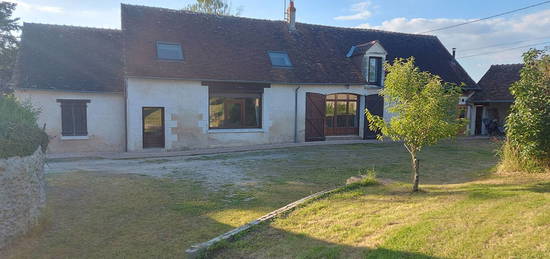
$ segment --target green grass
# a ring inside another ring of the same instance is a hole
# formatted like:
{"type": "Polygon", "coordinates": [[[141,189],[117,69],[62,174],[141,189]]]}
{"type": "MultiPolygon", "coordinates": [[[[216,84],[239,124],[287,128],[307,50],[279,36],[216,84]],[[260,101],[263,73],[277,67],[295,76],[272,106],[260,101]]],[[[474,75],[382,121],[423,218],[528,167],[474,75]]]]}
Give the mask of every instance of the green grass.
{"type": "MultiPolygon", "coordinates": [[[[286,257],[313,258],[332,258],[344,255],[362,255],[370,240],[387,241],[387,245],[374,251],[391,255],[403,241],[398,236],[430,230],[411,225],[412,229],[402,234],[378,231],[381,226],[391,231],[405,225],[403,218],[407,218],[409,223],[419,222],[423,212],[414,210],[429,207],[431,211],[459,205],[469,187],[458,185],[440,185],[452,183],[465,183],[486,177],[497,162],[493,151],[497,146],[483,141],[464,141],[456,143],[446,143],[426,149],[421,154],[421,182],[431,186],[421,186],[429,192],[416,195],[408,195],[409,185],[399,184],[410,180],[410,163],[408,154],[400,144],[372,144],[307,147],[193,157],[197,160],[219,160],[231,166],[236,166],[257,183],[245,186],[229,183],[214,191],[193,180],[182,178],[159,178],[136,175],[79,172],[47,174],[47,206],[42,224],[33,231],[16,242],[8,249],[0,252],[0,258],[162,258],[183,257],[185,249],[196,243],[203,242],[296,200],[315,192],[343,185],[346,179],[366,169],[375,169],[378,177],[397,181],[394,187],[368,186],[345,191],[296,211],[303,214],[304,220],[316,217],[316,221],[303,221],[293,227],[294,222],[279,220],[258,232],[254,231],[236,243],[230,243],[229,254],[265,257],[278,256],[276,248],[289,248],[291,252],[286,257]],[[280,236],[282,242],[270,250],[253,238],[267,235],[272,243],[280,236]],[[361,204],[361,213],[355,213],[349,204],[361,204]],[[345,199],[348,203],[327,203],[327,201],[345,199]],[[310,234],[313,228],[320,229],[310,234]]],[[[469,202],[489,200],[514,191],[504,185],[497,194],[478,191],[469,202]]],[[[547,186],[526,185],[520,188],[532,188],[527,193],[546,195],[547,186]]],[[[548,225],[547,215],[539,213],[533,216],[539,227],[548,225]]],[[[152,162],[162,168],[164,160],[159,159],[152,162]]],[[[501,199],[517,199],[515,195],[501,199]]],[[[439,226],[434,219],[432,229],[439,226]]],[[[418,255],[411,248],[410,256],[418,255]]]]}
{"type": "Polygon", "coordinates": [[[409,192],[409,186],[404,184],[372,185],[347,190],[313,202],[288,214],[260,227],[211,255],[223,257],[282,258],[547,258],[550,253],[550,175],[497,176],[483,180],[453,185],[431,185],[423,187],[423,192],[414,194],[409,192]]]}

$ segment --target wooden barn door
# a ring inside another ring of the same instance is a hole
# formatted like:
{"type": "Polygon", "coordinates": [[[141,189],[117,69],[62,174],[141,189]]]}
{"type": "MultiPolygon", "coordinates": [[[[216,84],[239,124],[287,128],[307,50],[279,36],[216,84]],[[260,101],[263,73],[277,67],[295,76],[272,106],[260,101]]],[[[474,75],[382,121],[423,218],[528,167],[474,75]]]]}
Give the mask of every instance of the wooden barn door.
{"type": "MultiPolygon", "coordinates": [[[[365,97],[366,101],[366,109],[372,113],[374,115],[383,116],[384,104],[384,100],[382,96],[376,95],[369,95],[365,97]]],[[[370,130],[369,127],[369,123],[366,117],[365,116],[364,133],[364,139],[375,139],[377,135],[380,132],[370,130]]]]}
{"type": "Polygon", "coordinates": [[[305,141],[325,141],[325,115],[326,109],[325,96],[321,94],[313,93],[306,93],[306,114],[305,137],[305,141]]]}

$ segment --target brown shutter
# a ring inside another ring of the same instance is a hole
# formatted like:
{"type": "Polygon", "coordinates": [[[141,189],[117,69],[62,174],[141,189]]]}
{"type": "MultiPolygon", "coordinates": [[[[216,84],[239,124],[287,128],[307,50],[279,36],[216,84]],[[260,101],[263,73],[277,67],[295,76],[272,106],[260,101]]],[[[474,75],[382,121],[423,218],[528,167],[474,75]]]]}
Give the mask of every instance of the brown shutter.
{"type": "Polygon", "coordinates": [[[324,128],[325,126],[326,104],[326,99],[325,95],[314,93],[306,93],[306,116],[305,135],[306,141],[325,141],[325,132],[324,128]]]}
{"type": "Polygon", "coordinates": [[[88,100],[80,100],[58,99],[57,102],[61,103],[61,116],[62,132],[62,136],[88,136],[87,127],[87,103],[91,102],[88,100]]]}
{"type": "Polygon", "coordinates": [[[86,136],[88,135],[87,128],[87,107],[86,103],[81,102],[83,103],[74,103],[73,106],[74,120],[75,136],[86,136]]]}
{"type": "Polygon", "coordinates": [[[61,109],[62,129],[62,135],[65,136],[74,136],[73,119],[73,107],[72,103],[62,102],[61,105],[61,109]]]}
{"type": "MultiPolygon", "coordinates": [[[[384,104],[384,100],[382,96],[378,95],[369,95],[365,97],[366,103],[366,109],[374,115],[383,116],[384,104]]],[[[365,117],[364,135],[364,139],[375,139],[379,133],[378,131],[371,131],[369,128],[369,123],[367,119],[365,117]]]]}

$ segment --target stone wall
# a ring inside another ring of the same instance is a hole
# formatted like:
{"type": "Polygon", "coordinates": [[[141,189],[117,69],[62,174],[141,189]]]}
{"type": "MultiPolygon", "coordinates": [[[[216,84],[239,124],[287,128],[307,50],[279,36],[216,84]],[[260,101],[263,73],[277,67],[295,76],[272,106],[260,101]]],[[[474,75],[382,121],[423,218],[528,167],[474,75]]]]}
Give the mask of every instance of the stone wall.
{"type": "Polygon", "coordinates": [[[31,227],[37,223],[42,209],[45,205],[45,195],[44,162],[45,158],[43,153],[40,148],[32,155],[25,157],[14,157],[6,159],[0,159],[0,248],[6,246],[8,242],[21,235],[27,232],[31,227]]]}

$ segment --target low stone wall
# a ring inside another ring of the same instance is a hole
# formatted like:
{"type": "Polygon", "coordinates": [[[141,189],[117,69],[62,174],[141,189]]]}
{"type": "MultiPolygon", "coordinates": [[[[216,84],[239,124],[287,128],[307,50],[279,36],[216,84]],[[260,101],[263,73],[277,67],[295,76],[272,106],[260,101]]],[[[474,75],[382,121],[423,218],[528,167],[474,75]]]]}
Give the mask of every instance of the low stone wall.
{"type": "Polygon", "coordinates": [[[42,209],[45,205],[44,155],[40,148],[33,155],[25,157],[14,157],[6,159],[0,159],[0,249],[7,245],[14,238],[25,233],[33,226],[37,223],[42,209]]]}

